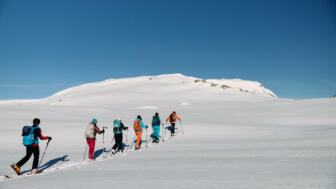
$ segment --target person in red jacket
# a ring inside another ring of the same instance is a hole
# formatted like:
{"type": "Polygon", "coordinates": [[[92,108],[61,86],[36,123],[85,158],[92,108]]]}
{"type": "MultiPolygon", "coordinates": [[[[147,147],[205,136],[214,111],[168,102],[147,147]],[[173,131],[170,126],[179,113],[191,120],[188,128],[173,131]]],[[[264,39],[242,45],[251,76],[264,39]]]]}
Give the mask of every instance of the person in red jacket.
{"type": "Polygon", "coordinates": [[[35,174],[41,172],[36,168],[38,167],[39,155],[40,154],[39,147],[39,143],[38,138],[40,138],[42,140],[52,140],[52,137],[48,136],[43,136],[41,130],[39,126],[40,122],[40,119],[36,118],[33,120],[33,124],[32,128],[34,129],[33,134],[34,132],[34,140],[33,144],[26,146],[26,155],[20,161],[15,164],[11,165],[11,166],[19,176],[21,174],[20,169],[20,167],[24,165],[30,158],[33,153],[34,157],[32,168],[32,174],[35,174]]]}
{"type": "Polygon", "coordinates": [[[171,136],[174,136],[175,132],[175,128],[176,120],[177,119],[181,121],[180,117],[178,116],[177,115],[175,111],[173,111],[166,120],[166,125],[168,121],[169,120],[172,127],[171,132],[171,136]]]}

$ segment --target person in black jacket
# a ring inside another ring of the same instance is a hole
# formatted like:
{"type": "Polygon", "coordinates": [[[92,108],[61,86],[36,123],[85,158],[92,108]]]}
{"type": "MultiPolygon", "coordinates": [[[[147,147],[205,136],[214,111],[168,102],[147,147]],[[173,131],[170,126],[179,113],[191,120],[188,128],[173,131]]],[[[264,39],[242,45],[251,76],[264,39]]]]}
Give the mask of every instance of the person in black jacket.
{"type": "Polygon", "coordinates": [[[35,174],[41,172],[37,169],[38,167],[39,156],[40,152],[39,147],[39,143],[38,138],[42,140],[52,140],[52,137],[48,136],[43,136],[41,130],[39,126],[40,122],[40,119],[36,118],[33,121],[33,125],[32,127],[34,136],[34,140],[32,144],[26,146],[26,155],[20,161],[15,164],[12,164],[11,166],[19,176],[21,174],[20,169],[20,167],[24,165],[30,158],[33,153],[34,157],[32,168],[32,173],[35,174]]]}
{"type": "Polygon", "coordinates": [[[114,127],[113,131],[114,131],[115,144],[112,148],[112,152],[113,154],[117,152],[117,148],[119,152],[123,150],[122,146],[123,134],[123,130],[129,129],[128,128],[127,126],[126,128],[119,117],[117,120],[114,120],[114,127]]]}

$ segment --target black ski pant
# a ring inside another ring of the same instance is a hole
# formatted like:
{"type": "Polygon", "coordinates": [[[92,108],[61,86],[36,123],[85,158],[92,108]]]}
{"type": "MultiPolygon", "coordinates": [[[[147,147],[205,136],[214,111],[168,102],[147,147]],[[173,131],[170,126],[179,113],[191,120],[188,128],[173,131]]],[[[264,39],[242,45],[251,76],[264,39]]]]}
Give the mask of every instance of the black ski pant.
{"type": "Polygon", "coordinates": [[[172,136],[175,132],[175,123],[171,123],[172,128],[171,131],[172,136]]]}
{"type": "Polygon", "coordinates": [[[26,156],[21,159],[18,163],[15,164],[19,167],[20,167],[24,165],[30,158],[33,153],[34,157],[32,169],[36,169],[38,167],[39,155],[40,151],[39,150],[39,146],[26,146],[26,156]]]}
{"type": "Polygon", "coordinates": [[[118,147],[118,150],[122,150],[122,146],[123,134],[115,134],[114,139],[115,137],[115,146],[114,144],[113,148],[115,151],[118,147]]]}

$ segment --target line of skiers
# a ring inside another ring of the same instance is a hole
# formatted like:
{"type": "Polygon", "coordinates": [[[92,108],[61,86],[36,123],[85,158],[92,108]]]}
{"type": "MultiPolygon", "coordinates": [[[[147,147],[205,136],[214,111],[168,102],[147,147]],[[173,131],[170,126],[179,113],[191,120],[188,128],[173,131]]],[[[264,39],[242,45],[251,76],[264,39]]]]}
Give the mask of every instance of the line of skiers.
{"type": "MultiPolygon", "coordinates": [[[[23,145],[26,146],[26,155],[19,161],[15,164],[10,165],[19,176],[21,173],[20,167],[24,165],[30,158],[33,153],[34,156],[32,170],[32,174],[36,174],[40,172],[38,169],[39,163],[39,156],[40,152],[39,147],[39,139],[44,140],[48,140],[47,147],[52,138],[53,137],[47,136],[43,136],[41,130],[40,126],[40,121],[37,117],[33,121],[33,126],[27,126],[23,127],[22,131],[23,141],[23,145]]],[[[97,125],[98,121],[94,117],[87,127],[84,133],[86,138],[87,144],[89,147],[89,151],[88,155],[89,159],[94,160],[94,153],[96,137],[97,133],[100,134],[105,134],[105,127],[101,131],[97,125]]],[[[123,150],[123,130],[129,130],[123,123],[121,117],[113,121],[113,128],[115,144],[112,148],[112,154],[123,150]]],[[[133,124],[134,130],[136,135],[135,150],[141,149],[141,139],[144,128],[147,131],[148,126],[143,123],[141,115],[138,115],[133,124]]],[[[152,122],[153,134],[151,135],[154,143],[158,143],[160,135],[160,126],[161,122],[158,112],[153,117],[152,122]]],[[[171,136],[175,136],[175,128],[176,120],[181,120],[174,110],[166,120],[166,124],[169,121],[171,125],[171,136]]]]}

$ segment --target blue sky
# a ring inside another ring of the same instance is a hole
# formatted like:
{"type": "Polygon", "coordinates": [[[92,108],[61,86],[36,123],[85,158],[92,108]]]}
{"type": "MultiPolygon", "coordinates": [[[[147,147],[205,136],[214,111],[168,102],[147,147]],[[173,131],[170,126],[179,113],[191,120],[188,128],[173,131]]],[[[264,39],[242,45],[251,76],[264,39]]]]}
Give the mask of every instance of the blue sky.
{"type": "Polygon", "coordinates": [[[169,73],[181,73],[186,75],[204,78],[237,78],[259,81],[278,95],[285,98],[312,98],[329,97],[336,94],[336,1],[332,0],[178,0],[134,0],[106,1],[68,0],[48,1],[44,0],[22,1],[0,0],[0,99],[33,98],[45,97],[63,89],[85,83],[112,78],[118,78],[169,73]]]}

